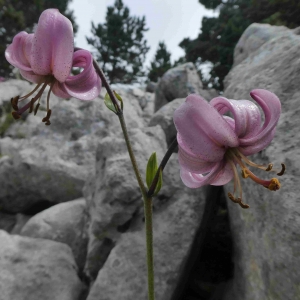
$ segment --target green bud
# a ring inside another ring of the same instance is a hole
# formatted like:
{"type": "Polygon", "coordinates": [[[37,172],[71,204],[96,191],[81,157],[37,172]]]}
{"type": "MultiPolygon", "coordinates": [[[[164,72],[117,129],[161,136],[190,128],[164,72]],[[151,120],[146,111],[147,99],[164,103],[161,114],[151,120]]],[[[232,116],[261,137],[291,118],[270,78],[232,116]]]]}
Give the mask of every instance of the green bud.
{"type": "Polygon", "coordinates": [[[107,94],[109,93],[106,93],[104,98],[104,102],[107,108],[114,112],[115,113],[117,113],[117,111],[109,95],[107,94]]]}
{"type": "MultiPolygon", "coordinates": [[[[158,166],[156,152],[154,152],[150,157],[147,164],[146,173],[146,183],[148,187],[148,189],[150,188],[153,181],[155,177],[155,175],[158,169],[158,166]]],[[[153,195],[155,196],[158,193],[162,186],[162,172],[160,169],[158,181],[153,195]]]]}

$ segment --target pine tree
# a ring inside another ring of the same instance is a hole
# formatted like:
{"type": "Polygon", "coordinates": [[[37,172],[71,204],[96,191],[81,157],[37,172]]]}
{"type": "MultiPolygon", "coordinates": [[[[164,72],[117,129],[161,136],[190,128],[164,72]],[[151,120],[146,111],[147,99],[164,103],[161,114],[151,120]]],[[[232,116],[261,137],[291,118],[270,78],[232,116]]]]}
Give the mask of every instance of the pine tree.
{"type": "Polygon", "coordinates": [[[5,77],[11,76],[12,67],[6,60],[4,55],[7,45],[11,43],[14,36],[21,31],[25,31],[31,33],[35,24],[36,24],[42,11],[48,8],[57,8],[63,14],[71,20],[73,24],[74,32],[76,32],[78,27],[75,22],[74,19],[73,11],[68,10],[68,5],[71,0],[21,0],[23,1],[15,0],[0,0],[0,76],[5,77]]]}
{"type": "Polygon", "coordinates": [[[167,51],[166,44],[162,41],[163,42],[159,42],[158,48],[156,52],[155,56],[152,62],[151,61],[151,66],[149,69],[148,77],[150,81],[152,81],[156,82],[161,78],[164,73],[172,67],[171,60],[170,62],[171,53],[167,51]]]}
{"type": "Polygon", "coordinates": [[[111,83],[129,83],[137,81],[138,77],[145,75],[142,69],[146,54],[148,52],[149,48],[144,37],[144,32],[147,31],[146,27],[145,17],[139,18],[134,16],[130,16],[130,12],[128,7],[124,6],[122,0],[116,0],[113,6],[108,6],[105,24],[99,24],[96,26],[92,22],[92,31],[93,37],[87,37],[88,42],[96,51],[96,58],[104,72],[108,77],[111,83]]]}

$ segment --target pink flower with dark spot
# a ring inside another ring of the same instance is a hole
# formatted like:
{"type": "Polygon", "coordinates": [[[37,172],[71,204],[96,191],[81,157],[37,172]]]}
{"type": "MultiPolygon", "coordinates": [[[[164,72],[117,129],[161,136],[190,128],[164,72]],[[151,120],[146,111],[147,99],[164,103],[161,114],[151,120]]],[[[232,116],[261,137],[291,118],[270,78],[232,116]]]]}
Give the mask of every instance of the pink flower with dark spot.
{"type": "MultiPolygon", "coordinates": [[[[39,100],[47,85],[49,85],[50,89],[47,99],[47,116],[43,120],[48,126],[51,112],[49,105],[50,91],[59,97],[64,98],[74,97],[83,100],[92,100],[99,95],[101,87],[101,81],[96,72],[93,66],[93,59],[89,51],[83,50],[74,51],[73,30],[71,22],[56,9],[47,9],[41,15],[35,33],[29,34],[23,31],[17,34],[14,38],[12,43],[6,49],[5,55],[8,62],[20,70],[21,75],[26,79],[38,85],[27,95],[20,97],[18,96],[12,99],[12,105],[15,110],[12,114],[17,120],[23,112],[27,110],[32,111],[34,103],[39,100]],[[21,108],[17,107],[19,102],[28,98],[36,93],[36,95],[26,104],[21,108]],[[71,74],[72,67],[78,67],[83,68],[83,71],[77,75],[73,76],[71,74]]],[[[35,108],[36,113],[39,104],[35,108]]]]}
{"type": "MultiPolygon", "coordinates": [[[[222,97],[217,97],[208,102],[196,94],[189,95],[184,103],[175,111],[174,122],[178,132],[177,137],[179,149],[179,161],[181,178],[185,185],[191,188],[197,188],[207,184],[214,185],[224,185],[234,178],[234,194],[228,193],[229,198],[244,208],[248,208],[250,206],[242,202],[242,190],[237,168],[238,164],[242,171],[242,178],[249,178],[268,189],[274,191],[280,189],[280,184],[277,178],[266,180],[260,179],[250,171],[248,166],[255,167],[268,171],[272,171],[272,163],[267,166],[257,165],[246,157],[260,151],[267,147],[273,139],[281,111],[281,103],[277,96],[269,91],[261,89],[251,91],[251,96],[261,108],[265,116],[262,122],[260,110],[257,105],[248,100],[233,100],[222,97]],[[232,118],[223,114],[231,112],[232,118]],[[238,197],[234,196],[237,191],[238,197]]],[[[283,175],[285,168],[283,163],[281,171],[276,170],[278,176],[283,175]]]]}

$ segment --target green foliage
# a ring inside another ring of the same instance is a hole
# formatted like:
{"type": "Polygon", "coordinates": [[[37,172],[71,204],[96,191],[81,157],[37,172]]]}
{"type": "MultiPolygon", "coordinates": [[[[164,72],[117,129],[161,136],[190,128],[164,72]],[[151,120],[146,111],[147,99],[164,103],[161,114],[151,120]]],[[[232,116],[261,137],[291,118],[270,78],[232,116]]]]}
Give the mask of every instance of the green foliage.
{"type": "MultiPolygon", "coordinates": [[[[156,152],[153,152],[148,161],[146,171],[146,183],[149,190],[158,169],[158,166],[156,152]]],[[[160,170],[159,176],[155,190],[153,196],[156,196],[160,190],[162,186],[162,171],[160,170]]]]}
{"type": "Polygon", "coordinates": [[[149,48],[144,37],[144,32],[147,31],[146,27],[145,17],[139,18],[134,16],[130,16],[130,12],[128,7],[124,6],[122,0],[116,0],[113,6],[109,6],[107,10],[106,19],[105,23],[96,25],[92,22],[92,30],[91,30],[93,37],[87,37],[87,41],[96,51],[96,58],[100,65],[100,66],[108,77],[111,83],[129,83],[137,81],[138,77],[144,75],[142,69],[146,54],[148,52],[149,48]]]}
{"type": "Polygon", "coordinates": [[[71,20],[74,28],[74,32],[76,32],[78,27],[75,23],[73,12],[67,9],[68,5],[71,0],[21,0],[23,1],[15,0],[0,0],[0,76],[5,77],[13,76],[11,72],[12,68],[6,60],[4,55],[7,45],[11,43],[14,36],[21,31],[26,31],[31,34],[34,25],[38,22],[39,17],[42,11],[48,8],[58,8],[60,12],[71,20]]]}
{"type": "Polygon", "coordinates": [[[206,17],[202,18],[202,26],[201,31],[196,39],[192,40],[188,38],[183,39],[179,46],[183,48],[185,52],[185,61],[190,61],[194,62],[199,72],[203,63],[211,62],[213,66],[210,73],[210,77],[205,84],[213,87],[221,91],[223,90],[223,80],[231,68],[233,63],[233,54],[235,46],[242,34],[249,25],[254,22],[263,23],[268,23],[274,25],[284,25],[293,28],[300,25],[300,1],[296,0],[199,0],[206,8],[219,10],[219,16],[210,18],[206,17]]]}
{"type": "Polygon", "coordinates": [[[168,70],[173,67],[172,66],[170,59],[171,55],[171,53],[167,51],[166,44],[162,41],[163,42],[159,42],[159,45],[154,58],[152,62],[151,63],[151,67],[149,68],[148,79],[151,81],[157,82],[167,70],[168,70]]]}

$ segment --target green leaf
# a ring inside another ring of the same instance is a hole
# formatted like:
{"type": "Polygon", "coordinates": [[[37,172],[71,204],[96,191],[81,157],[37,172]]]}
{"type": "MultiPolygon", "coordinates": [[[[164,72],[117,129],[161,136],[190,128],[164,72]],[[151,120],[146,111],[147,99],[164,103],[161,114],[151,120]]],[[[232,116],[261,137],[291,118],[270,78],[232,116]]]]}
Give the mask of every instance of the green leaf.
{"type": "Polygon", "coordinates": [[[120,101],[121,105],[121,109],[123,112],[123,102],[122,98],[117,92],[113,90],[113,92],[117,99],[120,101]]]}
{"type": "Polygon", "coordinates": [[[106,93],[104,98],[104,102],[107,108],[109,109],[115,113],[117,113],[116,109],[109,95],[107,94],[109,93],[106,93]]]}
{"type": "Polygon", "coordinates": [[[146,181],[148,188],[149,189],[155,176],[156,172],[158,168],[156,153],[157,152],[153,152],[148,161],[146,171],[146,181]]]}
{"type": "Polygon", "coordinates": [[[158,181],[153,195],[154,196],[156,196],[160,190],[162,186],[163,183],[162,174],[163,173],[161,169],[160,168],[158,181]]]}

